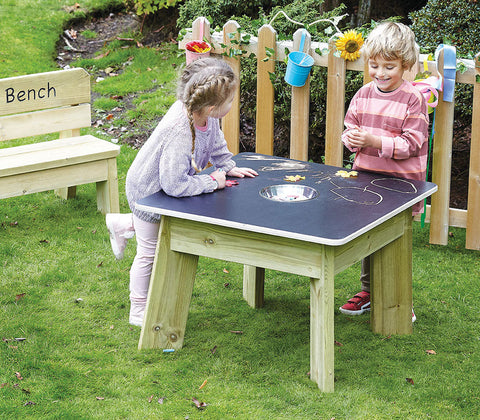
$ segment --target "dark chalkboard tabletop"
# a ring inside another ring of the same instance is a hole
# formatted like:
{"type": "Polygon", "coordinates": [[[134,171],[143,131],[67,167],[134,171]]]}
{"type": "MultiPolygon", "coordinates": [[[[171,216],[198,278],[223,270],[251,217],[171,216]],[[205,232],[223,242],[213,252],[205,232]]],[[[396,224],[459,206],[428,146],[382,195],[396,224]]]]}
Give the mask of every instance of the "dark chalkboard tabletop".
{"type": "Polygon", "coordinates": [[[230,178],[237,180],[239,184],[211,193],[192,197],[178,198],[170,197],[162,191],[142,199],[137,204],[137,208],[154,213],[250,231],[334,246],[344,244],[377,226],[434,193],[438,187],[433,183],[395,178],[367,172],[358,172],[358,176],[345,178],[337,175],[337,171],[346,169],[325,165],[251,153],[241,153],[234,158],[238,167],[250,167],[260,174],[254,178],[230,178]],[[280,201],[265,198],[260,193],[264,188],[278,185],[305,186],[313,188],[317,194],[313,199],[301,200],[304,196],[287,193],[283,195],[280,187],[280,201]],[[298,175],[306,178],[295,182],[284,181],[286,177],[298,175]]]}

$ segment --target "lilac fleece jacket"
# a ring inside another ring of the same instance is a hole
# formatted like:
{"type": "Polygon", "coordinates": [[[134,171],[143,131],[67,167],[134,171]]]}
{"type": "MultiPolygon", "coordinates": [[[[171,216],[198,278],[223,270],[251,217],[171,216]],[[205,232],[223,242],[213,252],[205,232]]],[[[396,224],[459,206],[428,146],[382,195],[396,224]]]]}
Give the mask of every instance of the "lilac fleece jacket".
{"type": "MultiPolygon", "coordinates": [[[[126,179],[126,193],[129,206],[133,213],[142,220],[153,223],[159,223],[160,215],[141,211],[135,208],[136,201],[144,197],[162,190],[167,194],[176,197],[191,196],[213,192],[217,183],[207,174],[197,174],[191,164],[191,155],[192,139],[189,123],[182,102],[176,101],[161,120],[149,138],[141,148],[128,171],[126,179]]],[[[217,168],[221,168],[226,172],[230,171],[235,165],[226,143],[223,133],[220,128],[219,120],[214,118],[208,118],[206,131],[196,130],[196,134],[194,158],[198,168],[204,168],[209,162],[217,168]]]]}

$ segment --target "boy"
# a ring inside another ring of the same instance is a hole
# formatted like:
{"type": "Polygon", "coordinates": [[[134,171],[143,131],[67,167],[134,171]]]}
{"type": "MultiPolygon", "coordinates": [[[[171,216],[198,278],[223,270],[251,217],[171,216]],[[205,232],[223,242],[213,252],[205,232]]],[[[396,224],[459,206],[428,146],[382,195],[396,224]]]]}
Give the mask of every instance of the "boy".
{"type": "MultiPolygon", "coordinates": [[[[392,22],[383,22],[376,27],[368,37],[363,49],[364,56],[368,63],[368,71],[372,81],[360,88],[351,101],[345,119],[345,130],[342,135],[342,141],[349,150],[355,153],[353,169],[369,171],[408,179],[425,180],[428,148],[428,116],[427,105],[423,96],[410,82],[403,80],[403,74],[415,64],[417,56],[417,49],[414,33],[404,24],[392,22]]],[[[361,291],[340,308],[341,312],[348,315],[359,315],[370,310],[370,276],[369,257],[362,260],[361,291]]],[[[419,202],[413,208],[413,215],[423,212],[423,203],[419,202]]],[[[416,319],[412,309],[412,322],[416,319]]]]}

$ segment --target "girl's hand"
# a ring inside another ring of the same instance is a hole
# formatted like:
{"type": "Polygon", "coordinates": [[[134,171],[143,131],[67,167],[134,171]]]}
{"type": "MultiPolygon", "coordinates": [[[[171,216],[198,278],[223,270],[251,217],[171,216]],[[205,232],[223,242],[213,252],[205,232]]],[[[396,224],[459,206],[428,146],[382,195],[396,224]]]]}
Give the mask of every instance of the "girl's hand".
{"type": "Polygon", "coordinates": [[[226,182],[226,176],[225,171],[221,170],[222,169],[218,169],[211,173],[211,176],[216,180],[218,185],[218,189],[222,189],[225,188],[226,182]]]}
{"type": "Polygon", "coordinates": [[[253,177],[258,176],[258,173],[254,170],[250,168],[244,168],[234,167],[226,174],[229,176],[242,178],[246,176],[249,177],[253,177]]]}

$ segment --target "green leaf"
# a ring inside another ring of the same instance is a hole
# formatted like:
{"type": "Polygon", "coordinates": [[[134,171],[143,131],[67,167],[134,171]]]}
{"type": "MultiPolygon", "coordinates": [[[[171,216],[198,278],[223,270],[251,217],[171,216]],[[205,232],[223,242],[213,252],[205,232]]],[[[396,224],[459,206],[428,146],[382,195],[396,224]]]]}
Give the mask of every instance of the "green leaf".
{"type": "Polygon", "coordinates": [[[275,73],[273,72],[267,72],[269,73],[269,77],[272,84],[274,84],[276,77],[275,73]]]}
{"type": "Polygon", "coordinates": [[[456,68],[461,74],[465,73],[468,69],[468,67],[463,62],[459,61],[457,64],[456,68]]]}

